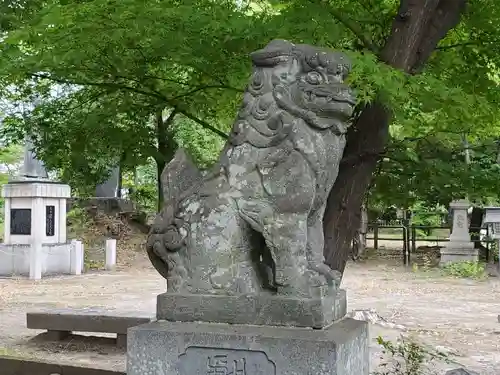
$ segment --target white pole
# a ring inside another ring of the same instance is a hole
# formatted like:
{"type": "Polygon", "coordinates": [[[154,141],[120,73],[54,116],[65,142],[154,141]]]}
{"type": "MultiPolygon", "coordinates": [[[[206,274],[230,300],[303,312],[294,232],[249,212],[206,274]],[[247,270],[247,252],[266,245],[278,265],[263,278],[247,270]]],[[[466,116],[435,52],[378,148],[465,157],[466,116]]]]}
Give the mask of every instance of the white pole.
{"type": "MultiPolygon", "coordinates": [[[[43,234],[42,230],[44,222],[39,219],[44,217],[44,208],[43,199],[39,197],[35,197],[32,202],[31,223],[31,229],[32,233],[31,238],[31,243],[29,257],[29,268],[30,266],[29,275],[30,279],[37,280],[41,279],[42,275],[42,268],[43,234]]],[[[49,254],[45,255],[49,257],[49,254]]]]}
{"type": "Polygon", "coordinates": [[[31,245],[29,249],[29,278],[33,280],[40,280],[42,276],[41,258],[42,248],[42,244],[38,241],[34,241],[31,245]]]}
{"type": "Polygon", "coordinates": [[[105,252],[106,256],[105,269],[108,270],[112,270],[115,268],[116,262],[116,239],[107,239],[106,242],[105,252]]]}
{"type": "Polygon", "coordinates": [[[81,241],[73,240],[71,241],[70,254],[70,274],[75,275],[80,275],[82,271],[82,267],[83,261],[81,251],[81,241]]]}
{"type": "Polygon", "coordinates": [[[84,245],[82,241],[78,241],[79,243],[79,251],[81,262],[81,272],[83,273],[85,270],[85,256],[84,245]]]}
{"type": "MultiPolygon", "coordinates": [[[[499,273],[500,271],[500,238],[498,238],[497,241],[497,248],[498,258],[498,262],[497,266],[499,273]]],[[[494,255],[496,254],[493,254],[493,258],[494,260],[494,255]]]]}

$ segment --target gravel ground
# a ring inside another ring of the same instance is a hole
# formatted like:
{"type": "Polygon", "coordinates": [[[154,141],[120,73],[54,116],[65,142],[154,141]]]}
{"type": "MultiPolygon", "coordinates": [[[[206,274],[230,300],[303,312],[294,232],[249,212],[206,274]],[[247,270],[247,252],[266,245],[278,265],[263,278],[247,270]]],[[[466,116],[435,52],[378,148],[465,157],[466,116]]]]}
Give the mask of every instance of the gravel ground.
{"type": "MultiPolygon", "coordinates": [[[[397,263],[392,264],[372,262],[349,265],[343,284],[349,295],[349,309],[375,309],[379,315],[392,323],[405,326],[410,333],[430,346],[454,354],[456,361],[485,375],[500,374],[500,360],[499,343],[500,325],[496,319],[500,311],[500,279],[494,278],[484,281],[461,280],[442,277],[436,272],[414,273],[397,263]]],[[[125,352],[116,348],[107,334],[98,338],[75,336],[61,342],[48,342],[36,336],[40,331],[25,329],[25,315],[27,311],[50,307],[91,307],[155,313],[155,296],[166,289],[166,282],[149,266],[146,260],[139,265],[114,272],[91,273],[76,277],[57,277],[34,281],[23,279],[0,279],[0,354],[15,354],[63,363],[68,363],[125,371],[125,352]]],[[[394,341],[403,332],[397,329],[370,324],[372,368],[377,365],[381,352],[374,339],[379,335],[394,341]]]]}

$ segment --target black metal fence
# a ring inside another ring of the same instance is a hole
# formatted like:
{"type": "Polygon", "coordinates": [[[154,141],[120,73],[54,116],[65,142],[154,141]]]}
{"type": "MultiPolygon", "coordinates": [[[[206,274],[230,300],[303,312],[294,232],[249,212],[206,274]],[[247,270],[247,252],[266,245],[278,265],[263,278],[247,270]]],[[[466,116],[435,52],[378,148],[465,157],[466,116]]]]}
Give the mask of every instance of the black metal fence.
{"type": "MultiPolygon", "coordinates": [[[[449,242],[449,235],[452,229],[448,226],[433,226],[411,225],[403,221],[399,221],[386,224],[378,222],[368,224],[368,231],[366,239],[373,241],[373,249],[379,249],[379,241],[401,241],[402,247],[401,246],[403,262],[406,265],[410,264],[410,260],[411,254],[417,252],[417,242],[421,242],[436,243],[439,247],[441,243],[449,242]],[[447,232],[446,236],[441,237],[435,236],[433,237],[431,233],[439,230],[447,232]],[[427,232],[429,235],[422,236],[420,232],[427,232]],[[387,234],[388,230],[393,233],[387,234]]],[[[470,232],[478,234],[481,244],[487,249],[486,254],[486,261],[490,260],[492,246],[496,240],[492,240],[487,226],[478,228],[470,228],[470,232]]]]}

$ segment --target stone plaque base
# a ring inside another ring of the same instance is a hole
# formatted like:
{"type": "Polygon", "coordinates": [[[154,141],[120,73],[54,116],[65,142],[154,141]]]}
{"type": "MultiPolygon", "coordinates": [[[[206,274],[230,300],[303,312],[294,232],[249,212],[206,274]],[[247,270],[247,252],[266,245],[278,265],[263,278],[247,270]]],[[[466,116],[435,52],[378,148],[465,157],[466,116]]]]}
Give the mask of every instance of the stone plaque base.
{"type": "Polygon", "coordinates": [[[231,296],[223,295],[206,295],[165,293],[157,296],[157,320],[191,322],[195,321],[217,323],[267,325],[323,328],[344,317],[346,313],[346,294],[344,290],[336,289],[329,296],[305,299],[267,294],[231,296]]]}
{"type": "MultiPolygon", "coordinates": [[[[39,249],[41,250],[37,257],[40,263],[40,268],[41,276],[45,276],[67,274],[74,274],[71,269],[74,260],[71,251],[71,243],[56,243],[54,244],[42,244],[39,249]]],[[[31,245],[25,244],[0,244],[0,276],[30,276],[30,257],[31,245]]]]}
{"type": "Polygon", "coordinates": [[[439,265],[444,266],[449,263],[462,262],[466,261],[477,262],[479,259],[479,250],[473,248],[473,242],[460,243],[455,247],[452,242],[449,242],[446,247],[442,248],[440,251],[441,256],[439,265]]]}
{"type": "Polygon", "coordinates": [[[157,321],[128,329],[127,354],[127,375],[142,375],[146,374],[163,375],[325,375],[369,375],[369,348],[367,323],[346,318],[323,330],[316,330],[305,328],[277,327],[219,324],[215,323],[192,323],[157,321]]]}

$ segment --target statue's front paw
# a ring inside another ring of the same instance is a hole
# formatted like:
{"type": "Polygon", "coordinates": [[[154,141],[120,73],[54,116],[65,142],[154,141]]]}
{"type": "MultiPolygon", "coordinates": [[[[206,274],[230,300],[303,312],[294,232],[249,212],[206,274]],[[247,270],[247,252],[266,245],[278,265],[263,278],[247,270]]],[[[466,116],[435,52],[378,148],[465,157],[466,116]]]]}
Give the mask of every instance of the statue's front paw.
{"type": "Polygon", "coordinates": [[[277,269],[275,270],[274,281],[274,285],[278,287],[286,287],[290,285],[291,280],[291,276],[287,270],[285,269],[277,269]]]}
{"type": "Polygon", "coordinates": [[[326,279],[326,281],[329,286],[333,286],[338,287],[340,284],[341,279],[341,275],[339,271],[333,270],[327,265],[323,263],[319,264],[311,264],[309,267],[310,269],[315,271],[326,279]]]}

